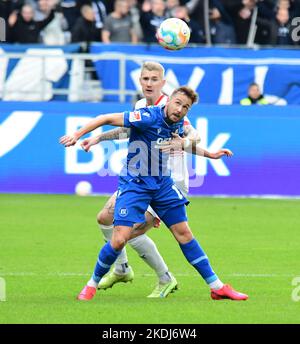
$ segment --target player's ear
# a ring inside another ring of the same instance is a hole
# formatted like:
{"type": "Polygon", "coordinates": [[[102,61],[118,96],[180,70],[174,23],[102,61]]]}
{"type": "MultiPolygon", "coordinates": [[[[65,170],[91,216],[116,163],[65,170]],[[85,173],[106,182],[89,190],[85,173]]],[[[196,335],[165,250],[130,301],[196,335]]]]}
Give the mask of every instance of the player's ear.
{"type": "Polygon", "coordinates": [[[164,87],[166,83],[166,79],[163,79],[162,83],[162,87],[164,87]]]}

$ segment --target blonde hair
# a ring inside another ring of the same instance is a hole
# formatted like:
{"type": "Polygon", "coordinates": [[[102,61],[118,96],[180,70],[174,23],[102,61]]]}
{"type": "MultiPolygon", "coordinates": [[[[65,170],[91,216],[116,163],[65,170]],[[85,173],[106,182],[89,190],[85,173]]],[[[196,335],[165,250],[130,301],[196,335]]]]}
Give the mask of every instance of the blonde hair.
{"type": "Polygon", "coordinates": [[[141,72],[143,72],[143,70],[152,71],[157,71],[161,73],[162,74],[162,78],[164,78],[165,70],[163,66],[160,63],[152,61],[147,61],[143,63],[142,67],[141,72]]]}

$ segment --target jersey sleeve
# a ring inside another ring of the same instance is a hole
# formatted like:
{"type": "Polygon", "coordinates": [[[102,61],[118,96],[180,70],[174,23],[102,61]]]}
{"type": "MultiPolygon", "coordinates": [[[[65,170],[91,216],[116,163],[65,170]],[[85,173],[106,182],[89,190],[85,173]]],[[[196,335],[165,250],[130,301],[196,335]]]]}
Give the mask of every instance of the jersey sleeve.
{"type": "Polygon", "coordinates": [[[124,114],[124,127],[131,128],[136,128],[142,131],[146,130],[149,127],[153,124],[155,120],[155,116],[151,111],[151,109],[146,107],[147,108],[142,108],[138,110],[135,110],[131,112],[129,111],[125,111],[124,114]]]}

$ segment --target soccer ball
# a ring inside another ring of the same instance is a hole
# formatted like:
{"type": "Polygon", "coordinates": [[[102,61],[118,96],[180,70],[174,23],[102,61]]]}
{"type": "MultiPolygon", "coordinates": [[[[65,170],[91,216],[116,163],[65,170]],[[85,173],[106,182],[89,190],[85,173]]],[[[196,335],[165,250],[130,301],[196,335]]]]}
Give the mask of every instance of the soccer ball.
{"type": "Polygon", "coordinates": [[[183,48],[188,44],[190,37],[190,30],[187,24],[183,20],[176,18],[170,18],[163,21],[160,26],[157,32],[156,36],[159,44],[163,47],[168,50],[179,50],[183,48]]]}
{"type": "Polygon", "coordinates": [[[75,191],[76,195],[81,196],[86,196],[91,194],[92,192],[92,185],[87,181],[81,181],[77,183],[75,187],[75,191]]]}

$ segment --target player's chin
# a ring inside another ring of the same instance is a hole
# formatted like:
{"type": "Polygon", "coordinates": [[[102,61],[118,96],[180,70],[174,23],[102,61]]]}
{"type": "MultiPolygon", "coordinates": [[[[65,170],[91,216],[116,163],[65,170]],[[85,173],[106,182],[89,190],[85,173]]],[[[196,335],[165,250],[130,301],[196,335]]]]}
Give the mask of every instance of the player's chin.
{"type": "Polygon", "coordinates": [[[177,115],[172,115],[170,119],[171,119],[171,121],[175,123],[180,121],[181,117],[175,116],[177,115]]]}

